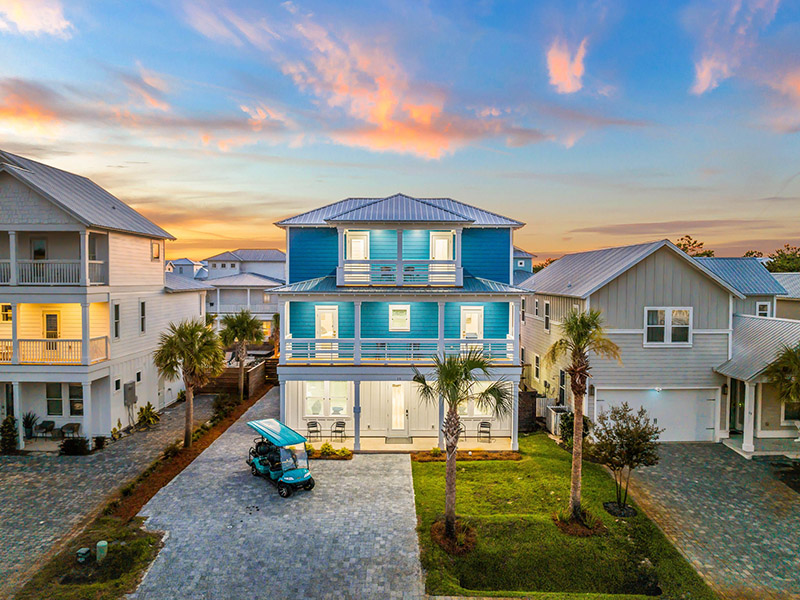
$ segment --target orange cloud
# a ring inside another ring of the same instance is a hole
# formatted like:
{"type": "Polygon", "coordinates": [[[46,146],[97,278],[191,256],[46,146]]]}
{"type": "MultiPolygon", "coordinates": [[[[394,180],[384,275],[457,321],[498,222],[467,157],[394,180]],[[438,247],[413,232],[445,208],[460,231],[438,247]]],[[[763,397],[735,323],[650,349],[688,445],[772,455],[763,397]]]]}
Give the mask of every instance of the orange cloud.
{"type": "Polygon", "coordinates": [[[0,0],[0,32],[13,32],[25,35],[37,35],[44,34],[67,38],[71,37],[72,24],[65,18],[60,0],[0,0]]]}
{"type": "Polygon", "coordinates": [[[547,53],[547,64],[551,83],[558,93],[565,94],[576,92],[583,88],[582,79],[584,72],[584,61],[586,50],[587,38],[584,38],[573,56],[570,51],[566,41],[560,38],[556,38],[551,45],[547,53]]]}

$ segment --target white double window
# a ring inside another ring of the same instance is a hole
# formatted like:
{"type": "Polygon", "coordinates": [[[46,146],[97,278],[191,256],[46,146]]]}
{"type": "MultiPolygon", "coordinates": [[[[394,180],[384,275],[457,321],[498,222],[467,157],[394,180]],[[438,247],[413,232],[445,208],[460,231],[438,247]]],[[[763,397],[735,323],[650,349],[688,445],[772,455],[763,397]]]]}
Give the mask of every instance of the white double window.
{"type": "Polygon", "coordinates": [[[389,331],[398,332],[410,331],[410,304],[389,304],[389,331]]]}
{"type": "Polygon", "coordinates": [[[756,305],[756,315],[762,317],[771,317],[771,303],[767,302],[758,302],[756,305]]]}
{"type": "Polygon", "coordinates": [[[305,417],[321,417],[326,416],[339,417],[348,415],[349,393],[349,382],[343,381],[307,381],[305,385],[305,417]]]}
{"type": "Polygon", "coordinates": [[[664,346],[676,346],[687,347],[692,345],[692,307],[645,307],[645,330],[644,345],[653,347],[664,346]]]}
{"type": "Polygon", "coordinates": [[[468,401],[460,403],[458,407],[458,412],[461,417],[489,417],[493,416],[493,411],[491,406],[486,403],[480,403],[477,399],[478,395],[494,382],[475,382],[471,389],[471,397],[468,401]]]}

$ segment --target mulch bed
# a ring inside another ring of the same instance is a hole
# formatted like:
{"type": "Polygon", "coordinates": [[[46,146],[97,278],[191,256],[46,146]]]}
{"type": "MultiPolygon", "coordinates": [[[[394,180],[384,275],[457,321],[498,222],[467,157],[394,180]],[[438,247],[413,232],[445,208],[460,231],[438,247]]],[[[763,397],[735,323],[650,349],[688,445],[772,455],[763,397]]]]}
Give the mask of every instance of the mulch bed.
{"type": "MultiPolygon", "coordinates": [[[[234,423],[258,400],[264,395],[262,394],[254,395],[239,405],[226,417],[213,426],[188,448],[181,448],[175,455],[168,459],[160,459],[148,476],[138,480],[129,494],[122,496],[110,504],[107,513],[125,520],[133,518],[150,499],[185,468],[212,443],[234,423]]],[[[264,393],[270,388],[266,387],[264,393]]]]}
{"type": "Polygon", "coordinates": [[[599,520],[584,513],[584,522],[573,519],[566,521],[559,519],[558,515],[553,515],[553,521],[562,533],[575,537],[589,537],[599,535],[604,535],[608,533],[608,529],[599,520]],[[586,523],[593,524],[590,526],[586,523]]]}
{"type": "MultiPolygon", "coordinates": [[[[456,451],[456,457],[457,461],[481,461],[504,460],[521,460],[522,457],[520,453],[515,451],[464,451],[456,451]]],[[[446,461],[446,454],[443,450],[439,455],[434,455],[429,451],[418,451],[410,453],[412,461],[419,462],[442,462],[446,461]]]]}
{"type": "Polygon", "coordinates": [[[353,452],[351,452],[346,456],[342,456],[338,454],[328,455],[322,455],[318,449],[314,451],[309,453],[308,454],[309,459],[320,460],[352,460],[353,456],[353,452]]]}
{"type": "Polygon", "coordinates": [[[616,502],[604,502],[603,505],[604,509],[610,514],[616,517],[620,517],[625,518],[633,517],[637,515],[637,511],[631,506],[626,504],[624,507],[620,507],[616,502]]]}
{"type": "Polygon", "coordinates": [[[457,556],[465,555],[473,550],[477,543],[477,534],[474,528],[471,527],[459,519],[456,520],[455,528],[456,530],[456,539],[454,540],[445,536],[445,524],[443,519],[439,519],[434,522],[431,527],[431,536],[434,542],[436,543],[449,554],[457,556]]]}

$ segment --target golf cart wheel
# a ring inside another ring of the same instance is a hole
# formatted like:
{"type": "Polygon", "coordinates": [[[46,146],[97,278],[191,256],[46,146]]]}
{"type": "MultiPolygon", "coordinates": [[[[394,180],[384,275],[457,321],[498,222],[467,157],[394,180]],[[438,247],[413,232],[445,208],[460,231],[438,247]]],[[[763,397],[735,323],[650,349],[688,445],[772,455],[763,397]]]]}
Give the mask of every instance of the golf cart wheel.
{"type": "Polygon", "coordinates": [[[278,486],[278,491],[279,495],[283,498],[289,498],[292,494],[292,488],[288,485],[281,483],[278,486]]]}
{"type": "Polygon", "coordinates": [[[255,464],[251,464],[251,472],[253,476],[258,476],[259,474],[255,464]]]}
{"type": "Polygon", "coordinates": [[[310,478],[303,486],[304,490],[309,491],[313,489],[315,485],[315,482],[313,478],[310,478]]]}

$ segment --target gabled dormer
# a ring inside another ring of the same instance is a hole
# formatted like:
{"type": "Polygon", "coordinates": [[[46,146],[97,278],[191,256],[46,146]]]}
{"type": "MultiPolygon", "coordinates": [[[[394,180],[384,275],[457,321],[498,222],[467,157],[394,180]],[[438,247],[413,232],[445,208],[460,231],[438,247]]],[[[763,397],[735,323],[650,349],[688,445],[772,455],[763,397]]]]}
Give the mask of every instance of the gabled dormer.
{"type": "Polygon", "coordinates": [[[287,230],[288,279],[290,283],[321,277],[334,277],[337,286],[355,286],[462,287],[465,276],[473,276],[508,284],[513,280],[512,230],[521,227],[523,223],[447,198],[414,198],[400,193],[386,198],[352,198],[281,221],[277,225],[287,230]]]}

